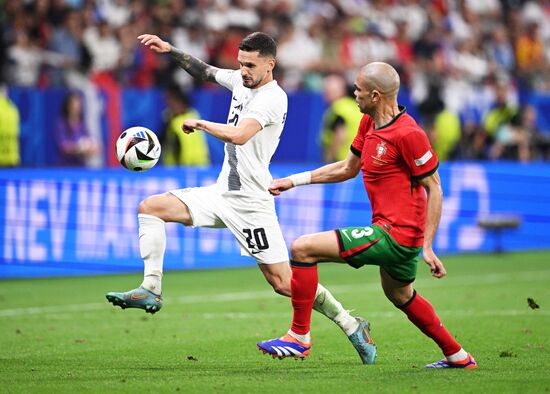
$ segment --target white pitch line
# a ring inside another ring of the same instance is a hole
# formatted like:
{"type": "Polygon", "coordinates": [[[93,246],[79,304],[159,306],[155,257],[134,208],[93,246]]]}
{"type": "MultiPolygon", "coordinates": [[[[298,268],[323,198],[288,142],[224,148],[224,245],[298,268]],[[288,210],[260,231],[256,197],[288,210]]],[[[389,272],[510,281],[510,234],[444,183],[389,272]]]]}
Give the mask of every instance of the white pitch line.
{"type": "MultiPolygon", "coordinates": [[[[513,282],[547,281],[550,277],[550,271],[526,271],[519,273],[498,273],[482,275],[465,275],[455,278],[451,281],[432,279],[420,279],[415,283],[415,287],[422,289],[441,286],[449,287],[459,285],[483,285],[513,282]]],[[[273,291],[266,290],[251,292],[239,292],[195,295],[170,298],[165,298],[165,302],[176,304],[193,304],[211,302],[245,301],[278,297],[273,291]]],[[[105,309],[106,303],[88,303],[84,304],[57,305],[38,307],[30,307],[7,309],[0,309],[0,317],[13,317],[26,315],[49,314],[98,310],[105,309]]],[[[363,285],[340,285],[330,286],[330,290],[335,294],[381,291],[379,283],[370,283],[363,285]]]]}
{"type": "MultiPolygon", "coordinates": [[[[482,311],[476,310],[453,310],[443,309],[437,313],[442,316],[449,317],[476,316],[474,317],[504,317],[541,315],[546,317],[550,316],[550,311],[535,311],[531,310],[526,307],[525,310],[512,309],[508,310],[486,310],[482,311]]],[[[221,318],[238,320],[245,319],[256,319],[266,317],[289,317],[289,313],[269,313],[261,312],[255,313],[239,312],[213,313],[200,313],[196,314],[190,313],[189,316],[198,316],[206,320],[220,319],[221,318]]],[[[397,311],[382,311],[366,312],[364,316],[368,319],[377,318],[400,318],[404,316],[402,312],[397,311]]]]}

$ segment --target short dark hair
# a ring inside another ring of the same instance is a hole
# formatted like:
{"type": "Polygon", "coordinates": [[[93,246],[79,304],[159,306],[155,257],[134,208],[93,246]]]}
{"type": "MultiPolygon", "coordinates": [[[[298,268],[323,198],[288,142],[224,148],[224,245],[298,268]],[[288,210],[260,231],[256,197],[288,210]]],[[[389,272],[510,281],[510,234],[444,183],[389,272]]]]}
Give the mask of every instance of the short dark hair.
{"type": "Polygon", "coordinates": [[[188,107],[192,104],[191,103],[189,96],[181,89],[177,86],[177,85],[173,84],[167,87],[165,93],[170,96],[177,101],[188,107]]]}
{"type": "Polygon", "coordinates": [[[241,42],[239,46],[239,49],[246,52],[254,52],[258,51],[260,56],[264,57],[269,56],[276,57],[276,53],[277,49],[275,40],[267,34],[260,32],[254,32],[245,37],[241,42]]]}
{"type": "Polygon", "coordinates": [[[61,114],[64,119],[68,119],[70,103],[73,97],[77,97],[81,102],[81,109],[80,120],[82,120],[84,115],[83,111],[84,103],[82,103],[83,99],[82,95],[79,91],[75,90],[69,90],[66,94],[63,100],[61,110],[61,114]]]}

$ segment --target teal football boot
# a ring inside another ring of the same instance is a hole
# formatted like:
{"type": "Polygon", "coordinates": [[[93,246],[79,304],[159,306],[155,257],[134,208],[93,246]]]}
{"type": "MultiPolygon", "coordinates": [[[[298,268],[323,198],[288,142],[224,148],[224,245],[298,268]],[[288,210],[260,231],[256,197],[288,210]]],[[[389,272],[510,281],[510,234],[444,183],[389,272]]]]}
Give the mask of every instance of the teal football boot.
{"type": "Polygon", "coordinates": [[[153,314],[159,311],[162,307],[163,302],[162,295],[158,295],[142,287],[140,287],[123,293],[115,292],[110,292],[106,294],[107,300],[116,306],[120,306],[122,309],[131,308],[137,308],[144,309],[146,313],[150,313],[153,314]]]}
{"type": "Polygon", "coordinates": [[[358,353],[364,365],[365,364],[374,364],[377,353],[376,347],[370,334],[370,323],[359,317],[356,317],[356,319],[359,324],[359,326],[356,331],[352,334],[348,336],[348,338],[358,353]]]}

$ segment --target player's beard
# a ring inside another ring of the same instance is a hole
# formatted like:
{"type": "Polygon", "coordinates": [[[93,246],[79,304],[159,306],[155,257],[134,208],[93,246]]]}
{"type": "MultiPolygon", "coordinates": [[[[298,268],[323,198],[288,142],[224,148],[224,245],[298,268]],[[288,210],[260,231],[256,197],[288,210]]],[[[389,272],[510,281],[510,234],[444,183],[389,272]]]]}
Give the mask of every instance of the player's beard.
{"type": "Polygon", "coordinates": [[[369,108],[367,104],[364,102],[358,102],[356,99],[356,102],[361,113],[366,114],[370,116],[372,116],[371,113],[373,112],[372,108],[369,108]]]}
{"type": "Polygon", "coordinates": [[[253,89],[255,88],[261,83],[262,79],[259,79],[256,81],[251,78],[249,79],[252,79],[248,82],[245,81],[243,77],[243,84],[246,88],[253,89]]]}

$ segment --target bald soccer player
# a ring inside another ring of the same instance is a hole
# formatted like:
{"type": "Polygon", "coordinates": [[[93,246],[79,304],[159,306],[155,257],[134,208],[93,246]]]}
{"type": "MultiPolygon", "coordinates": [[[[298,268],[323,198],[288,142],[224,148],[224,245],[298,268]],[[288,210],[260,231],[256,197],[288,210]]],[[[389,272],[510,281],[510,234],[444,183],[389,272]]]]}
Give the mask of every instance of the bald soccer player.
{"type": "MultiPolygon", "coordinates": [[[[259,350],[277,357],[304,357],[309,354],[311,345],[310,318],[318,281],[317,263],[330,262],[346,263],[355,268],[370,264],[379,266],[381,284],[386,297],[398,308],[426,335],[436,342],[446,357],[442,360],[425,366],[429,368],[477,368],[476,362],[451,335],[440,320],[431,304],[413,288],[417,267],[417,257],[420,251],[434,278],[443,278],[446,274],[444,266],[433,250],[433,241],[440,219],[442,207],[442,193],[438,168],[438,160],[425,133],[397,102],[397,96],[400,85],[399,75],[393,67],[386,63],[374,62],[363,67],[355,80],[355,99],[363,116],[357,134],[345,159],[310,171],[275,180],[270,184],[270,192],[275,195],[299,185],[342,182],[355,177],[361,168],[364,183],[372,208],[372,224],[366,226],[341,228],[331,231],[301,236],[291,245],[291,297],[294,313],[291,328],[283,337],[258,343],[259,350]]],[[[371,336],[363,338],[370,346],[374,346],[371,336]]]]}

